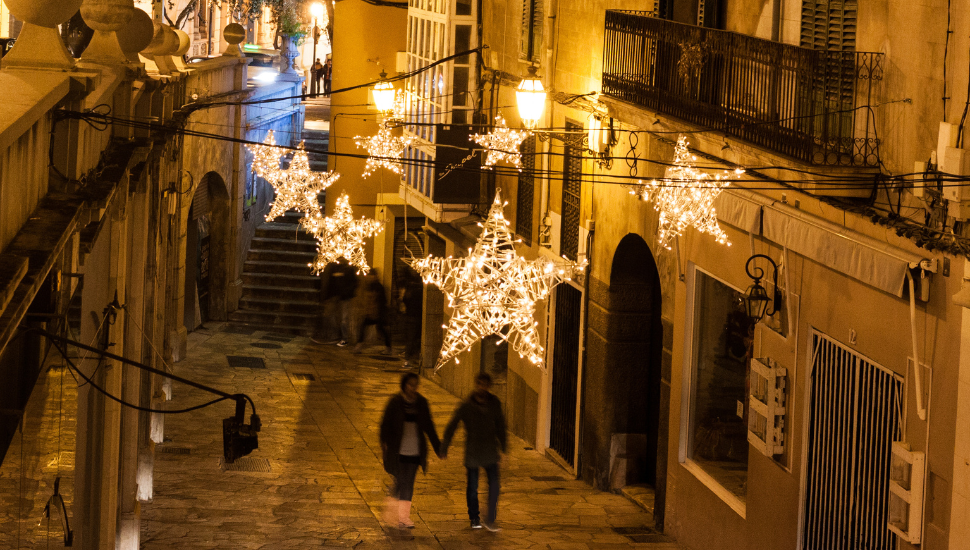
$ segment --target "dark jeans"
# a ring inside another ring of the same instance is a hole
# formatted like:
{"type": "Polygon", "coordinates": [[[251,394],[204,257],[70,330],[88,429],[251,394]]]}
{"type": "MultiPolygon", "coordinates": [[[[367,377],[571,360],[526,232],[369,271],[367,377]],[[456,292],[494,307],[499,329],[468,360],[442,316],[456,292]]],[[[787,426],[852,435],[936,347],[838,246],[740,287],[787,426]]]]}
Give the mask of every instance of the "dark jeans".
{"type": "Polygon", "coordinates": [[[420,317],[404,316],[404,328],[406,336],[405,357],[408,360],[415,360],[421,355],[421,331],[422,327],[420,317]]]}
{"type": "MultiPolygon", "coordinates": [[[[494,464],[489,466],[484,467],[488,481],[488,514],[485,522],[490,524],[495,522],[500,488],[499,477],[499,464],[494,464]]],[[[478,497],[479,473],[479,468],[466,468],[467,478],[466,497],[470,521],[476,521],[480,519],[480,513],[478,497]]]]}
{"type": "Polygon", "coordinates": [[[358,342],[363,342],[365,334],[366,327],[374,324],[378,332],[383,338],[387,348],[391,348],[391,335],[388,324],[386,319],[377,319],[365,317],[359,328],[358,335],[358,342]]]}
{"type": "Polygon", "coordinates": [[[419,464],[415,462],[407,462],[402,460],[399,463],[397,475],[395,477],[395,484],[392,491],[393,496],[401,500],[408,501],[412,500],[416,474],[419,464]]]}

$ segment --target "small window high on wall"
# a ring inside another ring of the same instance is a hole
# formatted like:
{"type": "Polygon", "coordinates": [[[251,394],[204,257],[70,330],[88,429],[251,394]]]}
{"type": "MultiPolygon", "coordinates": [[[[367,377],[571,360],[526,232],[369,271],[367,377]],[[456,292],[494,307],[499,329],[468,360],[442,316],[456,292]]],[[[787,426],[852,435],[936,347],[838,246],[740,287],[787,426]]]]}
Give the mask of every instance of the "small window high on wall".
{"type": "Polygon", "coordinates": [[[688,311],[689,321],[688,333],[690,352],[685,365],[685,392],[687,396],[682,433],[681,460],[718,494],[743,506],[746,492],[748,461],[746,381],[751,357],[752,325],[743,305],[741,292],[694,266],[691,271],[693,292],[688,311]]]}

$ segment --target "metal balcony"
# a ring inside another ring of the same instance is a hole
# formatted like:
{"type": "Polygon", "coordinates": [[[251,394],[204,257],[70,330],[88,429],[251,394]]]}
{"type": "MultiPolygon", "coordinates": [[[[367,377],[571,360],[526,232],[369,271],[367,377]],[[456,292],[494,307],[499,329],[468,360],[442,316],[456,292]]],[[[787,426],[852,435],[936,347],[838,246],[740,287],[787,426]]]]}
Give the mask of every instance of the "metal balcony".
{"type": "Polygon", "coordinates": [[[882,80],[881,53],[813,50],[729,32],[687,25],[652,17],[647,11],[607,11],[603,71],[603,94],[745,140],[750,143],[813,165],[870,167],[878,165],[878,144],[869,103],[873,81],[882,80]]]}

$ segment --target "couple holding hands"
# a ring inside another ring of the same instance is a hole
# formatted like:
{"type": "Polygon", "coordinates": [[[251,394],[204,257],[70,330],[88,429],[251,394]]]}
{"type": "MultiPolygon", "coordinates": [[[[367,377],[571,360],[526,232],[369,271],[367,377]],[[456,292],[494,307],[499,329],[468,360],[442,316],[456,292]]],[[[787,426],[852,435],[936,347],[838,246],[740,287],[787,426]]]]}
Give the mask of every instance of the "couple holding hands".
{"type": "Polygon", "coordinates": [[[481,469],[485,470],[489,484],[488,507],[484,527],[493,532],[500,530],[496,523],[496,510],[499,494],[499,465],[502,453],[506,453],[506,423],[500,400],[490,392],[492,381],[488,373],[477,374],[475,390],[456,410],[445,429],[443,441],[439,440],[427,400],[418,391],[420,379],[416,373],[405,373],[400,380],[401,391],[390,399],[385,409],[380,430],[380,440],[383,456],[384,469],[394,477],[392,497],[385,510],[385,520],[403,529],[415,527],[409,516],[417,468],[427,469],[428,439],[438,457],[444,459],[459,423],[463,423],[466,431],[465,457],[464,462],[467,476],[466,497],[471,529],[482,528],[478,497],[479,474],[481,469]]]}

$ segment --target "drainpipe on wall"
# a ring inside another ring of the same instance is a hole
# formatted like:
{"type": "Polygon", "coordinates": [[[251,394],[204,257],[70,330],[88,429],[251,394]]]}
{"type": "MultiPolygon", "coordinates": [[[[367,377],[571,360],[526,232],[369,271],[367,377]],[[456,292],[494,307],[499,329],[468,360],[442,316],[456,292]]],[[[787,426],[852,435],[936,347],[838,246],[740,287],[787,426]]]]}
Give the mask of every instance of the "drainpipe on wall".
{"type": "MultiPolygon", "coordinates": [[[[587,264],[583,281],[583,318],[581,323],[582,333],[580,361],[581,361],[581,377],[579,381],[581,392],[585,394],[588,361],[587,360],[588,326],[590,295],[590,282],[592,270],[592,265],[590,260],[594,238],[594,227],[591,223],[586,238],[586,256],[587,264]]],[[[585,408],[586,400],[580,395],[579,412],[577,426],[577,447],[578,451],[574,460],[577,477],[583,478],[580,469],[583,446],[584,432],[582,428],[585,415],[585,408]]],[[[592,208],[592,196],[591,198],[591,210],[592,208]]]]}

